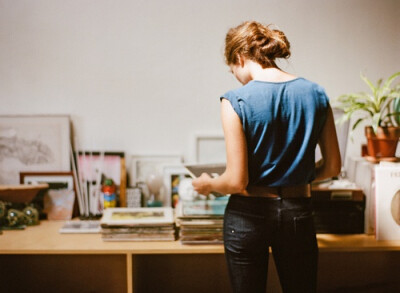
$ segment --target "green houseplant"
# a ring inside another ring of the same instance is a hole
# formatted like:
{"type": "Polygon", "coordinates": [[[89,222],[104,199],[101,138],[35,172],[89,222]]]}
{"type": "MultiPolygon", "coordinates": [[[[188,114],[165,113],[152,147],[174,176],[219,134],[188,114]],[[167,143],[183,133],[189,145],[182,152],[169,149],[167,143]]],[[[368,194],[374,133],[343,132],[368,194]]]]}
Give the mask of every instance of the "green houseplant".
{"type": "Polygon", "coordinates": [[[400,134],[400,83],[395,84],[393,83],[400,75],[400,71],[389,77],[387,80],[380,79],[375,86],[365,75],[361,74],[361,78],[367,85],[370,91],[368,92],[352,93],[339,96],[336,100],[334,106],[343,110],[344,114],[337,123],[343,122],[352,118],[354,114],[359,113],[363,114],[360,118],[356,120],[352,127],[354,131],[361,122],[366,120],[370,122],[369,126],[365,126],[365,132],[367,139],[368,156],[375,158],[394,158],[400,134]]]}

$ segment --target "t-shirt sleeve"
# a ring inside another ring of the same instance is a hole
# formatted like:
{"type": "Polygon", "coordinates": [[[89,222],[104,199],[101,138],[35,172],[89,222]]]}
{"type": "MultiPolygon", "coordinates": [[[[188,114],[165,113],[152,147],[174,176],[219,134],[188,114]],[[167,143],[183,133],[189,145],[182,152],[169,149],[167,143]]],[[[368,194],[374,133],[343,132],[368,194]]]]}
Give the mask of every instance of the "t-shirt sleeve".
{"type": "Polygon", "coordinates": [[[322,131],[322,129],[325,124],[327,118],[328,110],[330,106],[330,103],[329,98],[326,93],[324,88],[320,86],[318,86],[316,90],[318,98],[317,100],[318,102],[320,116],[319,123],[320,121],[319,130],[322,131]]]}
{"type": "Polygon", "coordinates": [[[233,91],[229,91],[220,97],[220,101],[222,101],[222,99],[224,99],[228,100],[231,104],[235,112],[236,112],[240,119],[243,125],[243,115],[241,107],[239,101],[238,97],[233,91]]]}
{"type": "Polygon", "coordinates": [[[322,103],[323,107],[328,108],[329,104],[329,97],[328,97],[324,88],[320,86],[318,86],[317,90],[317,94],[318,93],[321,100],[321,105],[322,103]]]}

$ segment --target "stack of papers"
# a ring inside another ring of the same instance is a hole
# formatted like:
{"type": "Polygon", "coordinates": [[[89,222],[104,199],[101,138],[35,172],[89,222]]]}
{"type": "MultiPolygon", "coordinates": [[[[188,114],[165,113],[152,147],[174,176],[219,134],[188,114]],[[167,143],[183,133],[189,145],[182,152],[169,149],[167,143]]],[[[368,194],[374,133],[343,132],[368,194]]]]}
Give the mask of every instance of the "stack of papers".
{"type": "Polygon", "coordinates": [[[223,243],[223,217],[228,200],[228,197],[222,197],[212,200],[183,201],[178,204],[177,211],[177,224],[180,228],[179,237],[182,244],[219,244],[223,243]]]}
{"type": "Polygon", "coordinates": [[[69,221],[66,221],[62,227],[59,230],[60,233],[69,234],[81,233],[84,234],[96,233],[100,233],[101,229],[100,226],[100,221],[96,220],[73,220],[69,221]]]}
{"type": "Polygon", "coordinates": [[[100,222],[102,238],[105,241],[175,241],[175,228],[172,208],[166,207],[160,207],[158,208],[108,208],[104,210],[103,216],[100,222]]]}

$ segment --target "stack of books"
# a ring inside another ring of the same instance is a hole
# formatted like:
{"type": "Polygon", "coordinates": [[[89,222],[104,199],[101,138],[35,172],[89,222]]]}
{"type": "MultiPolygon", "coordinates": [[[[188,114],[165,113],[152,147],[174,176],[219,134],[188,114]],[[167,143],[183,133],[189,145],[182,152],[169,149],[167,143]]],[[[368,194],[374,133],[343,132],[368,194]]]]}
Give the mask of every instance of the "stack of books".
{"type": "Polygon", "coordinates": [[[172,208],[166,207],[158,207],[156,208],[108,208],[104,210],[103,216],[100,221],[101,227],[101,234],[104,241],[175,241],[175,228],[174,217],[172,208]]]}
{"type": "Polygon", "coordinates": [[[213,200],[182,201],[178,204],[177,211],[177,225],[180,229],[179,234],[179,238],[182,244],[219,244],[223,243],[223,217],[228,200],[228,197],[220,197],[213,200]]]}

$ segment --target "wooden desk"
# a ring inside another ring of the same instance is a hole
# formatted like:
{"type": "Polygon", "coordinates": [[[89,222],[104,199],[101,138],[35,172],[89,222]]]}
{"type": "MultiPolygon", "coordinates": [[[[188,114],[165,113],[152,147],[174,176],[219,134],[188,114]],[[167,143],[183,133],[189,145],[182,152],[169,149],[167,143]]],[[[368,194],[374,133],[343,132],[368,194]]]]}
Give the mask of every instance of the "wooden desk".
{"type": "MultiPolygon", "coordinates": [[[[62,222],[42,221],[40,225],[21,231],[4,231],[0,238],[0,292],[156,292],[228,292],[229,287],[222,245],[182,245],[179,241],[169,242],[103,242],[99,234],[59,234],[58,229],[62,226],[62,222]]],[[[357,235],[339,235],[319,234],[318,239],[320,250],[319,292],[387,292],[399,292],[400,284],[396,277],[400,267],[400,241],[375,241],[373,236],[361,234],[357,235]],[[365,291],[375,287],[377,291],[365,291]]],[[[269,272],[268,292],[280,292],[278,281],[274,267],[269,272]]]]}

